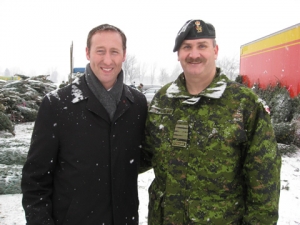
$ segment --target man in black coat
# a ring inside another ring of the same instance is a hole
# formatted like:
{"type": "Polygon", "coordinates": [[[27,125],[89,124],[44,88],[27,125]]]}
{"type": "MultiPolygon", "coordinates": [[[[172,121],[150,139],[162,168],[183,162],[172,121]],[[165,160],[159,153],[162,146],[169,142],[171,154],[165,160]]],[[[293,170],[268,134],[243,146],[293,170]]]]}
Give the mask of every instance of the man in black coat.
{"type": "Polygon", "coordinates": [[[141,147],[144,136],[144,124],[147,112],[147,104],[144,94],[123,84],[122,64],[125,60],[126,50],[126,37],[120,29],[111,25],[103,24],[91,30],[87,38],[86,57],[90,62],[86,67],[85,74],[66,87],[50,93],[42,101],[35,124],[27,160],[24,166],[22,179],[23,205],[28,225],[39,225],[43,224],[68,225],[113,225],[138,224],[138,198],[137,181],[141,147]]]}

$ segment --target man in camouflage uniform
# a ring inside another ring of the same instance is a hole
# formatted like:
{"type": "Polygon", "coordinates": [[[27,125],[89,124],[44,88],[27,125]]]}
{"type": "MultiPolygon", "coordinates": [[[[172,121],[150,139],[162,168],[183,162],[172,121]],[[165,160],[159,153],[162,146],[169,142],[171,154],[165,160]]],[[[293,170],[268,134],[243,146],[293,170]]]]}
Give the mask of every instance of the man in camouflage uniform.
{"type": "Polygon", "coordinates": [[[149,189],[149,225],[159,225],[216,224],[220,225],[233,224],[252,224],[269,225],[276,224],[278,217],[278,208],[280,189],[280,176],[281,158],[278,152],[277,145],[269,116],[260,100],[252,90],[238,83],[231,81],[216,68],[215,61],[218,55],[218,46],[215,41],[215,29],[212,25],[201,20],[190,20],[180,30],[175,42],[174,52],[178,51],[178,58],[184,71],[175,81],[164,86],[156,95],[150,104],[146,126],[147,130],[146,145],[146,152],[152,157],[151,161],[155,174],[155,178],[149,189]]]}

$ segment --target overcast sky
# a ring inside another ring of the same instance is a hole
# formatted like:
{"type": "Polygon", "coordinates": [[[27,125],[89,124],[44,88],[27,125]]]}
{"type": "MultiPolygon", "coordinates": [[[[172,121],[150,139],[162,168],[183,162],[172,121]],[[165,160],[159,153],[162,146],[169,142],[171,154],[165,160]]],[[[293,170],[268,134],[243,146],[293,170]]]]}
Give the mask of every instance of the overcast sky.
{"type": "Polygon", "coordinates": [[[86,0],[82,1],[68,0],[0,0],[0,75],[7,68],[19,68],[25,74],[35,73],[44,74],[54,69],[62,76],[67,76],[70,67],[69,58],[70,44],[74,42],[74,67],[84,67],[88,62],[85,56],[86,39],[89,31],[94,27],[104,23],[115,25],[124,31],[128,39],[127,48],[127,53],[136,56],[140,63],[155,64],[159,67],[170,69],[176,65],[177,60],[176,53],[172,52],[176,35],[185,22],[190,19],[200,19],[212,23],[216,29],[217,42],[219,46],[219,57],[239,57],[240,46],[247,43],[296,24],[300,22],[299,10],[300,6],[300,0],[253,0],[249,1],[237,0],[185,0],[95,0],[86,0]]]}

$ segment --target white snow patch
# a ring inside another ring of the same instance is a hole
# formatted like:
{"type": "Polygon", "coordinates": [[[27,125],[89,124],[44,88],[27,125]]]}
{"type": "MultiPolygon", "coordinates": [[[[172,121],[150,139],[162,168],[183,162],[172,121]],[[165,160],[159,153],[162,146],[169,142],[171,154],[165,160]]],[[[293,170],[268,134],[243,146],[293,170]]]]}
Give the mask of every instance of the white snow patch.
{"type": "Polygon", "coordinates": [[[58,89],[53,91],[52,91],[47,94],[46,95],[50,102],[50,97],[52,96],[58,99],[59,101],[60,98],[57,91],[58,91],[58,89]]]}
{"type": "MultiPolygon", "coordinates": [[[[281,187],[279,207],[279,219],[277,225],[300,225],[300,216],[299,212],[300,204],[300,149],[297,153],[291,157],[284,156],[282,157],[281,180],[281,187]]],[[[22,194],[7,195],[0,195],[0,225],[4,225],[25,224],[25,215],[22,206],[22,194]]],[[[148,189],[154,177],[153,169],[139,175],[138,180],[138,190],[140,203],[139,210],[139,225],[147,225],[148,211],[148,189]]],[[[15,129],[16,131],[16,136],[9,138],[3,138],[4,134],[0,133],[0,141],[9,140],[13,142],[17,139],[22,139],[30,141],[31,134],[34,123],[25,123],[23,124],[17,124],[15,129]]],[[[22,148],[20,148],[21,151],[26,151],[22,148]]]]}
{"type": "Polygon", "coordinates": [[[73,98],[72,102],[75,103],[83,99],[82,91],[76,86],[74,85],[72,85],[72,94],[74,98],[73,98]]]}
{"type": "Polygon", "coordinates": [[[179,89],[178,85],[176,83],[172,83],[169,87],[166,92],[166,93],[169,98],[169,94],[173,94],[181,92],[179,90],[179,89]]]}
{"type": "Polygon", "coordinates": [[[217,84],[221,85],[220,86],[212,88],[207,88],[208,91],[213,91],[213,93],[205,93],[205,96],[211,98],[216,98],[216,99],[221,97],[223,94],[227,86],[226,82],[223,81],[219,81],[217,84]]]}
{"type": "Polygon", "coordinates": [[[188,104],[192,105],[197,103],[200,99],[200,97],[194,97],[190,98],[182,102],[182,103],[187,104],[188,104]]]}

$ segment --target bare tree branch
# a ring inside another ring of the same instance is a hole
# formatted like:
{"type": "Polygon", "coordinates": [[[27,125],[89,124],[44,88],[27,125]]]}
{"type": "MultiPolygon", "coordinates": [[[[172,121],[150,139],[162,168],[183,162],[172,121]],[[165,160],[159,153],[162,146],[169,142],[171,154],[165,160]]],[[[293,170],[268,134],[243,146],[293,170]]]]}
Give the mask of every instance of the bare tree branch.
{"type": "Polygon", "coordinates": [[[169,77],[167,72],[165,68],[161,68],[160,71],[159,77],[158,77],[160,84],[164,85],[165,84],[167,83],[169,77]]]}
{"type": "Polygon", "coordinates": [[[146,75],[148,67],[145,63],[141,63],[143,64],[139,64],[137,67],[137,70],[139,74],[138,79],[139,77],[140,82],[143,82],[144,78],[146,75]]]}
{"type": "Polygon", "coordinates": [[[138,76],[137,67],[137,61],[135,56],[127,54],[126,57],[126,59],[123,64],[122,67],[124,75],[124,83],[128,82],[128,80],[131,84],[136,77],[138,76]]]}
{"type": "Polygon", "coordinates": [[[151,67],[150,70],[150,80],[151,84],[153,84],[155,76],[156,71],[157,67],[155,62],[151,67]]]}
{"type": "Polygon", "coordinates": [[[216,63],[219,68],[220,66],[222,73],[224,73],[229,79],[234,80],[239,73],[239,60],[235,57],[230,58],[228,57],[223,57],[222,59],[218,59],[216,63]]]}
{"type": "Polygon", "coordinates": [[[177,78],[183,71],[181,65],[178,63],[177,63],[172,72],[170,76],[169,77],[168,82],[171,82],[177,79],[177,78]]]}

